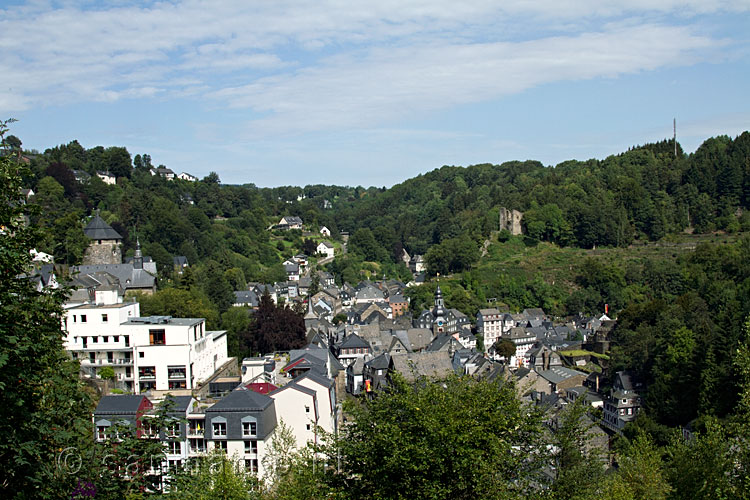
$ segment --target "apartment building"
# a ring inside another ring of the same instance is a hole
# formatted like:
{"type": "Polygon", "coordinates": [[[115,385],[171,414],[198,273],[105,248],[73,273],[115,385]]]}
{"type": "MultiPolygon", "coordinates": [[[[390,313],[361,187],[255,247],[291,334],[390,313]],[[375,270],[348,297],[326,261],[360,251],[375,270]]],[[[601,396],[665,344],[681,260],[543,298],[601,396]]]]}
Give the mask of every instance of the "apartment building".
{"type": "Polygon", "coordinates": [[[173,318],[169,316],[140,317],[138,302],[115,304],[84,304],[68,308],[63,316],[64,347],[71,352],[72,358],[80,360],[82,370],[86,375],[94,377],[103,366],[114,368],[116,384],[125,390],[138,394],[150,390],[193,389],[200,383],[208,379],[228,360],[226,331],[206,331],[204,318],[173,318]]]}

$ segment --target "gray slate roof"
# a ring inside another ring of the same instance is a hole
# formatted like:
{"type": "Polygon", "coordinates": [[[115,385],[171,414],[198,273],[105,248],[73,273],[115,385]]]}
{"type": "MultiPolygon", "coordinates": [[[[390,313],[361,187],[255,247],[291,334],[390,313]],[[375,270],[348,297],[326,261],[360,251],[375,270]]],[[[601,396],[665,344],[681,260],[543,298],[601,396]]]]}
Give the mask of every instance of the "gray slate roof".
{"type": "Polygon", "coordinates": [[[103,396],[100,400],[95,411],[95,415],[118,415],[131,414],[135,415],[145,396],[141,395],[112,395],[108,396],[103,396]]]}
{"type": "Polygon", "coordinates": [[[251,390],[241,389],[237,389],[228,394],[218,402],[206,410],[206,412],[221,411],[261,411],[273,403],[273,399],[266,395],[260,394],[251,390]]]}
{"type": "Polygon", "coordinates": [[[84,233],[88,238],[96,240],[121,240],[122,236],[118,233],[97,214],[94,217],[84,229],[84,233]]]}

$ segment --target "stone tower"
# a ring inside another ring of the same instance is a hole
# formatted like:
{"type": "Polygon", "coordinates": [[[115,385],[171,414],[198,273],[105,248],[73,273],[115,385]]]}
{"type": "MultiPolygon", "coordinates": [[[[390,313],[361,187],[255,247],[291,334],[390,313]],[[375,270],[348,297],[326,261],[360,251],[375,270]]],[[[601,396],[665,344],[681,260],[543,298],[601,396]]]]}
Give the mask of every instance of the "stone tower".
{"type": "Polygon", "coordinates": [[[509,210],[504,207],[499,207],[500,212],[499,219],[500,230],[504,229],[508,231],[513,235],[518,235],[522,234],[522,223],[523,213],[517,210],[509,210]]]}
{"type": "Polygon", "coordinates": [[[122,264],[121,244],[122,236],[118,233],[97,214],[94,217],[84,229],[84,233],[90,240],[89,245],[85,252],[83,260],[83,265],[122,264]]]}

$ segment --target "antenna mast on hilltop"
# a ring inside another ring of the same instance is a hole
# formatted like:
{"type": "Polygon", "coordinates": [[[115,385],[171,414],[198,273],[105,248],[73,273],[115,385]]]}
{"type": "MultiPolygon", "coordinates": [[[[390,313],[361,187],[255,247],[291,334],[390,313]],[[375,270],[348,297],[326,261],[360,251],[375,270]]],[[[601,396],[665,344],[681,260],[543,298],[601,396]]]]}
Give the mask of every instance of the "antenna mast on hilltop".
{"type": "Polygon", "coordinates": [[[673,131],[674,151],[674,155],[676,159],[677,157],[677,151],[676,132],[676,118],[673,118],[673,131]]]}

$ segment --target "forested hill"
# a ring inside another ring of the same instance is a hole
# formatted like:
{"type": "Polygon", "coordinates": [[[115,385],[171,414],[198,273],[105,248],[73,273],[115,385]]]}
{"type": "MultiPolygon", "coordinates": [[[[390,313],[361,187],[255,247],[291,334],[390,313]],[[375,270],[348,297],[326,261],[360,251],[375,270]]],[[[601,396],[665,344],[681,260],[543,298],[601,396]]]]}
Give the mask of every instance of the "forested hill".
{"type": "Polygon", "coordinates": [[[657,240],[668,234],[689,229],[696,232],[733,231],[750,228],[750,216],[743,211],[750,203],[750,133],[746,132],[734,139],[724,136],[706,140],[694,154],[686,155],[670,141],[648,144],[602,160],[568,161],[551,168],[534,161],[441,168],[408,180],[389,189],[329,186],[258,188],[253,185],[233,186],[221,185],[215,173],[198,182],[170,181],[150,174],[151,158],[147,154],[131,156],[125,148],[84,148],[75,141],[29,156],[31,175],[25,180],[45,210],[38,222],[52,229],[45,249],[55,254],[59,261],[73,264],[80,261],[85,243],[79,228],[82,220],[96,209],[125,237],[125,252],[132,251],[138,237],[146,253],[168,268],[173,255],[186,255],[191,263],[212,261],[224,270],[239,269],[246,280],[272,281],[283,277],[280,262],[294,251],[302,251],[304,240],[296,233],[280,239],[266,229],[284,215],[299,215],[312,231],[325,224],[335,235],[343,229],[351,234],[350,250],[364,260],[380,262],[394,273],[404,273],[394,266],[404,248],[412,255],[426,253],[433,272],[463,271],[477,260],[481,243],[498,229],[499,207],[521,210],[527,237],[570,247],[627,246],[636,239],[657,240]],[[106,185],[93,174],[106,170],[118,177],[117,185],[106,185]],[[93,176],[88,182],[77,182],[73,171],[83,171],[93,176]]]}
{"type": "Polygon", "coordinates": [[[369,228],[388,253],[398,252],[401,244],[411,253],[425,253],[433,244],[456,246],[452,239],[468,237],[479,243],[498,227],[498,207],[521,210],[528,237],[583,248],[606,245],[627,246],[636,239],[658,240],[667,234],[691,229],[698,233],[717,230],[737,231],[741,224],[750,225],[748,216],[736,217],[738,210],[746,208],[750,202],[750,133],[746,132],[734,139],[725,136],[707,139],[694,154],[684,155],[678,144],[676,159],[672,140],[644,145],[602,160],[568,161],[553,167],[544,167],[539,161],[510,162],[499,165],[477,165],[466,168],[446,166],[404,182],[382,192],[368,192],[366,197],[337,204],[335,213],[338,226],[353,231],[362,227],[369,228]]]}

